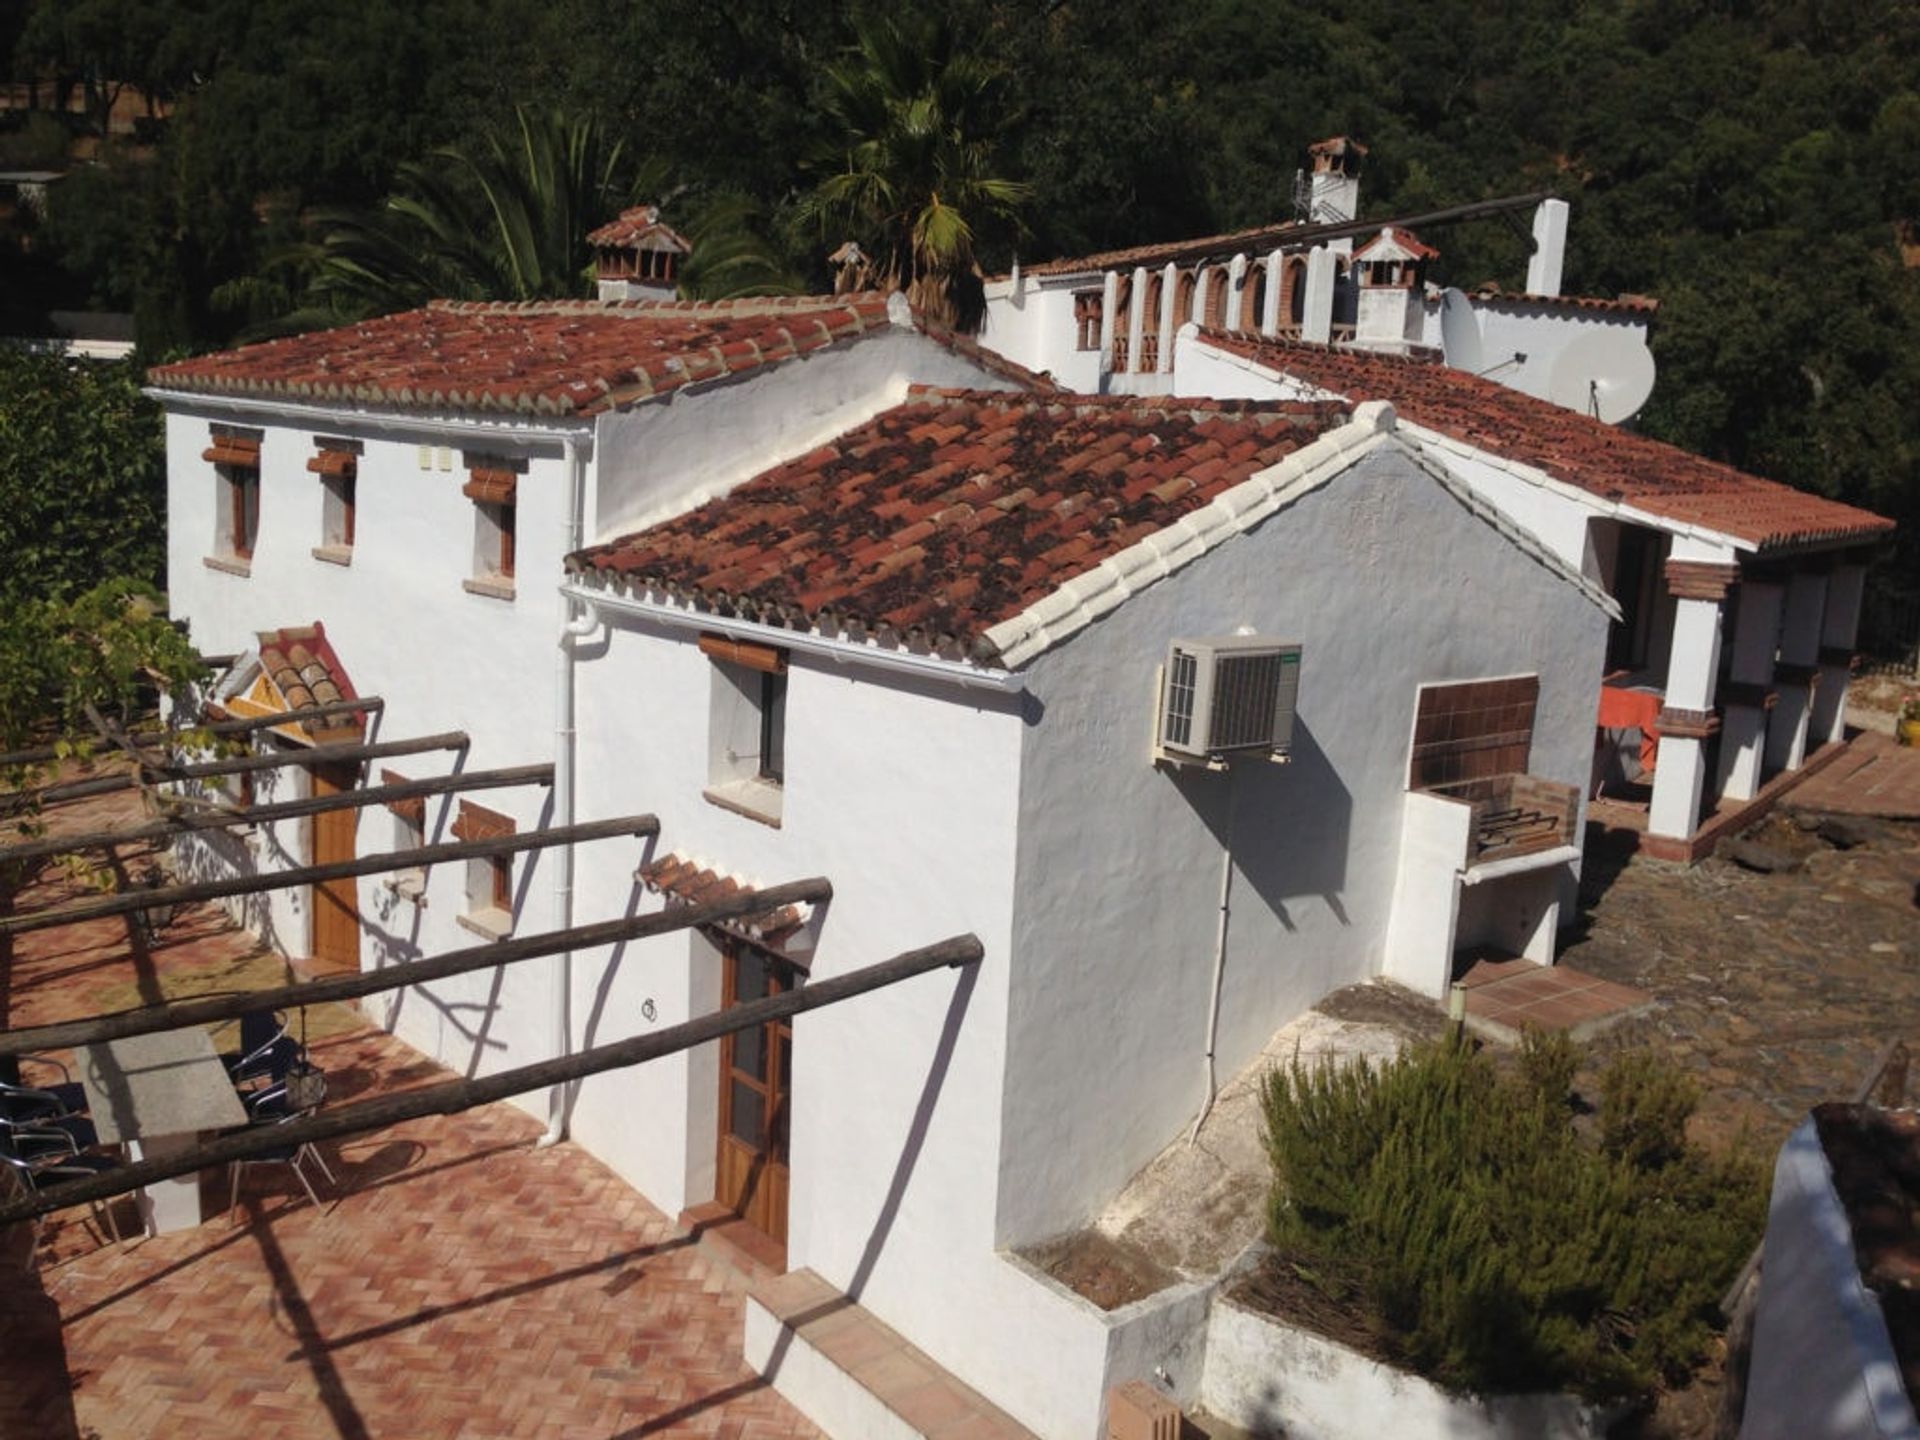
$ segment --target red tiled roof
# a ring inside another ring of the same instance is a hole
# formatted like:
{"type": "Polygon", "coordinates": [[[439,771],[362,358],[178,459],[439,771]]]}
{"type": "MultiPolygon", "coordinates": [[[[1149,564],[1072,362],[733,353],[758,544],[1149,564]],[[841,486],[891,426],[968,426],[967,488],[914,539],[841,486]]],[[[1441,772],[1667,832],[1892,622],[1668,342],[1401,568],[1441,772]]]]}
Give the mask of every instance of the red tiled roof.
{"type": "MultiPolygon", "coordinates": [[[[676,854],[667,853],[641,865],[635,875],[649,891],[665,895],[672,904],[695,905],[723,900],[753,887],[731,875],[726,875],[676,854]]],[[[755,939],[777,944],[805,923],[812,908],[789,904],[748,914],[722,924],[746,932],[755,939]]]]}
{"type": "Polygon", "coordinates": [[[1204,342],[1353,401],[1388,400],[1402,419],[1539,470],[1601,498],[1683,524],[1701,527],[1761,547],[1867,538],[1891,531],[1895,523],[1870,512],[1766,480],[1470,374],[1428,361],[1208,330],[1203,331],[1204,342]]]}
{"type": "Polygon", "coordinates": [[[1368,242],[1354,251],[1352,258],[1356,260],[1365,260],[1378,248],[1396,248],[1416,259],[1436,259],[1441,252],[1423,242],[1412,230],[1392,225],[1386,225],[1368,242]]]}
{"type": "Polygon", "coordinates": [[[703,380],[791,358],[889,325],[886,296],[868,293],[835,298],[801,297],[698,303],[548,301],[517,303],[437,302],[413,311],[156,367],[151,373],[154,384],[171,389],[323,403],[342,402],[411,409],[587,416],[703,380]]]}
{"type": "Polygon", "coordinates": [[[690,253],[691,245],[674,230],[660,221],[658,207],[651,205],[641,205],[623,210],[616,219],[589,232],[586,238],[588,244],[596,248],[665,250],[682,255],[690,253]]]}
{"type": "Polygon", "coordinates": [[[772,623],[886,631],[982,650],[983,632],[1278,462],[1348,416],[1344,404],[1029,395],[916,388],[908,402],[686,515],[569,557],[570,571],[622,576],[646,587],[772,623]]]}
{"type": "MultiPolygon", "coordinates": [[[[360,698],[327,636],[323,623],[316,621],[312,625],[261,632],[256,635],[260,668],[271,681],[289,711],[360,698]]],[[[316,738],[359,733],[366,719],[362,712],[351,712],[315,722],[306,722],[299,727],[316,738]]]]}

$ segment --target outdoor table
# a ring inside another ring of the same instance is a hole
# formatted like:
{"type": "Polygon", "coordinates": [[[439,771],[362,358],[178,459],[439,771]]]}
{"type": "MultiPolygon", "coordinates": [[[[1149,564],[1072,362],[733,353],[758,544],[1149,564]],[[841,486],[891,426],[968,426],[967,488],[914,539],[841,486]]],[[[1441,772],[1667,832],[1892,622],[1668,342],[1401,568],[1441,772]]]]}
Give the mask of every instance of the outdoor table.
{"type": "MultiPolygon", "coordinates": [[[[78,1048],[80,1075],[94,1124],[103,1143],[126,1143],[133,1158],[164,1158],[192,1148],[202,1133],[245,1125],[249,1117],[205,1029],[191,1028],[133,1036],[78,1048]]],[[[139,1197],[143,1225],[151,1236],[200,1224],[202,1217],[197,1172],[145,1186],[139,1197]]]]}
{"type": "Polygon", "coordinates": [[[1616,672],[1603,678],[1598,709],[1598,725],[1604,729],[1637,729],[1640,733],[1639,762],[1645,778],[1656,769],[1659,739],[1657,718],[1664,701],[1664,692],[1659,686],[1616,672]]]}

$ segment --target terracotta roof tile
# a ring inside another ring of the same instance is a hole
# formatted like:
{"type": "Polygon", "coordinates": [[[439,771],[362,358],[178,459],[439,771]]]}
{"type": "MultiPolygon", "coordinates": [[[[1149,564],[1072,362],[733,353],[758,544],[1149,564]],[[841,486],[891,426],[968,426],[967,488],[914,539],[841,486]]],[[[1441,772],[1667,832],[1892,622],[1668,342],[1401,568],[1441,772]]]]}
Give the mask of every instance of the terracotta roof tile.
{"type": "Polygon", "coordinates": [[[660,221],[658,207],[649,204],[625,208],[616,219],[593,230],[585,237],[590,246],[607,249],[641,249],[664,250],[683,255],[690,253],[691,245],[673,229],[660,221]]]}
{"type": "Polygon", "coordinates": [[[156,367],[151,373],[155,385],[177,390],[410,409],[586,416],[667,391],[696,380],[777,361],[888,326],[887,300],[879,294],[836,297],[790,297],[723,302],[575,301],[496,303],[438,301],[417,310],[156,367]]]}
{"type": "MultiPolygon", "coordinates": [[[[666,853],[640,866],[635,877],[651,892],[663,894],[670,904],[690,905],[717,902],[753,887],[750,883],[675,853],[666,853]]],[[[813,906],[790,904],[721,922],[724,928],[736,930],[765,943],[778,945],[808,922],[813,906]]]]}
{"type": "Polygon", "coordinates": [[[1644,314],[1650,316],[1659,309],[1660,303],[1657,298],[1641,294],[1625,293],[1612,297],[1534,294],[1530,292],[1505,292],[1494,286],[1483,286],[1473,292],[1471,298],[1478,306],[1501,305],[1568,308],[1604,312],[1610,311],[1644,314]]]}
{"type": "Polygon", "coordinates": [[[944,646],[975,647],[984,631],[1145,537],[1167,527],[1346,420],[1346,405],[1124,397],[1056,397],[915,387],[908,402],[686,515],[569,557],[569,570],[610,577],[772,623],[890,629],[944,646]]]}
{"type": "Polygon", "coordinates": [[[1461,371],[1427,361],[1205,330],[1204,342],[1353,401],[1388,400],[1402,419],[1537,469],[1589,493],[1682,524],[1697,526],[1761,547],[1870,538],[1892,531],[1895,523],[1870,512],[1770,481],[1461,371]]]}
{"type": "MultiPolygon", "coordinates": [[[[288,711],[360,698],[324,631],[324,625],[317,621],[311,625],[258,633],[257,640],[260,665],[281,695],[288,711]]],[[[301,727],[317,737],[347,731],[358,733],[365,717],[356,711],[301,727]]]]}

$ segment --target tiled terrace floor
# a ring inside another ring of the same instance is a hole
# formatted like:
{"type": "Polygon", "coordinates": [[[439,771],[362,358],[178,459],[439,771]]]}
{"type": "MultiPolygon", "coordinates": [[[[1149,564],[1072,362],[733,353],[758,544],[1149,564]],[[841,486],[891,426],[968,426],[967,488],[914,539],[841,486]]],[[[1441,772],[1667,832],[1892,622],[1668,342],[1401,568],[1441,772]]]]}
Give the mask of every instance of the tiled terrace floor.
{"type": "Polygon", "coordinates": [[[1505,1043],[1514,1043],[1525,1028],[1565,1030],[1576,1040],[1585,1039],[1619,1021],[1653,1008],[1654,996],[1559,965],[1547,967],[1519,958],[1477,960],[1459,980],[1466,988],[1467,1025],[1476,1032],[1505,1043]]]}
{"type": "MultiPolygon", "coordinates": [[[[37,1278],[10,1261],[0,1272],[0,1437],[15,1440],[401,1437],[406,1440],[697,1435],[743,1440],[813,1437],[818,1433],[743,1364],[740,1348],[745,1285],[730,1256],[680,1230],[573,1145],[534,1151],[539,1122],[498,1104],[323,1147],[341,1187],[316,1211],[279,1166],[248,1171],[240,1225],[222,1216],[193,1230],[101,1248],[78,1218],[51,1225],[37,1278]]],[[[0,949],[7,1025],[31,1024],[136,1002],[140,996],[271,982],[284,968],[205,908],[188,913],[150,954],[129,955],[127,930],[114,921],[20,936],[11,959],[0,949]]],[[[342,1008],[309,1014],[313,1053],[340,1099],[444,1078],[444,1072],[342,1008]]],[[[23,911],[55,899],[45,887],[19,897],[23,911]]],[[[208,1178],[212,1207],[225,1201],[225,1174],[208,1178]]]]}
{"type": "Polygon", "coordinates": [[[1794,808],[1897,819],[1920,819],[1920,749],[1900,747],[1891,737],[1865,730],[1849,741],[1846,754],[1794,791],[1791,802],[1794,808]]]}

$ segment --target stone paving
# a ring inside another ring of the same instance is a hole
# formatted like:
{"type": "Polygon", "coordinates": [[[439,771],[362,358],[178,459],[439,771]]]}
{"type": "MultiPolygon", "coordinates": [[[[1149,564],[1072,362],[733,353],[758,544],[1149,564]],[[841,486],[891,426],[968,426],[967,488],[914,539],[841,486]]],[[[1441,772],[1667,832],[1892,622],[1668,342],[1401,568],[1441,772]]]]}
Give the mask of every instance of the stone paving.
{"type": "MultiPolygon", "coordinates": [[[[449,1117],[434,1117],[322,1147],[340,1184],[316,1210],[281,1166],[248,1170],[239,1213],[182,1232],[103,1247],[78,1210],[51,1223],[37,1276],[20,1267],[17,1242],[0,1272],[0,1437],[39,1440],[403,1437],[407,1440],[698,1435],[727,1440],[810,1440],[819,1433],[745,1366],[740,1351],[745,1262],[676,1226],[572,1144],[534,1150],[541,1123],[504,1104],[449,1117]]],[[[73,1017],[149,997],[275,983],[286,967],[205,907],[185,914],[152,949],[129,952],[128,929],[118,920],[28,934],[0,956],[8,1026],[73,1017]]],[[[310,1045],[338,1100],[435,1081],[447,1073],[340,1006],[308,1013],[310,1045]]],[[[76,891],[72,881],[56,876],[18,897],[23,911],[76,891]]],[[[204,1179],[210,1210],[225,1204],[227,1176],[204,1179]]]]}

